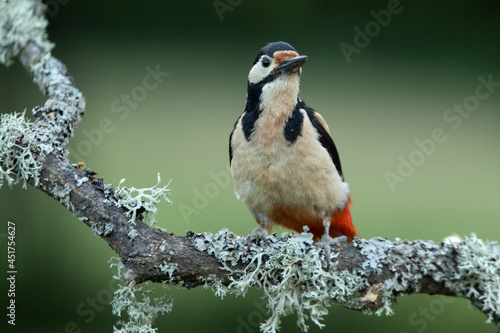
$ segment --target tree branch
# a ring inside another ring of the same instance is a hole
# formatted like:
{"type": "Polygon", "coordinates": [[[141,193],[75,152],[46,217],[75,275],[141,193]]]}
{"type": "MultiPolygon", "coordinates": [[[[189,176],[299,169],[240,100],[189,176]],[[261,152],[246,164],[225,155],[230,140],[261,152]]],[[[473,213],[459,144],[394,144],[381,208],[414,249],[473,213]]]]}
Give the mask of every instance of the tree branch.
{"type": "MultiPolygon", "coordinates": [[[[144,220],[151,206],[141,200],[134,206],[122,204],[131,194],[125,190],[117,191],[94,177],[87,171],[69,163],[64,148],[84,113],[85,99],[75,87],[63,64],[50,54],[51,45],[45,34],[46,23],[42,17],[43,8],[40,2],[19,1],[19,5],[1,2],[2,17],[0,39],[8,41],[0,45],[0,58],[6,66],[17,56],[48,99],[43,107],[35,107],[32,111],[37,120],[32,124],[21,115],[10,115],[3,117],[0,129],[0,178],[12,183],[27,181],[61,203],[105,241],[120,257],[125,269],[122,279],[126,282],[141,283],[145,281],[176,283],[189,288],[209,284],[220,294],[228,293],[243,294],[249,287],[263,288],[272,312],[271,318],[262,326],[262,330],[273,331],[279,324],[279,317],[293,311],[297,313],[299,326],[306,329],[303,311],[308,309],[311,320],[321,326],[320,320],[330,300],[352,309],[390,313],[390,303],[399,295],[416,293],[437,294],[467,298],[495,324],[500,326],[500,255],[495,243],[486,243],[473,236],[463,241],[439,244],[429,241],[391,241],[378,238],[369,240],[359,239],[350,244],[345,238],[337,238],[331,246],[332,258],[325,258],[323,250],[312,241],[312,236],[306,233],[283,237],[271,236],[250,240],[223,230],[215,235],[190,233],[183,237],[173,235],[147,225],[144,220]],[[326,260],[330,260],[330,269],[326,270],[326,260]],[[20,22],[32,22],[22,26],[20,22]]],[[[165,195],[165,190],[159,189],[158,193],[165,195]]]]}

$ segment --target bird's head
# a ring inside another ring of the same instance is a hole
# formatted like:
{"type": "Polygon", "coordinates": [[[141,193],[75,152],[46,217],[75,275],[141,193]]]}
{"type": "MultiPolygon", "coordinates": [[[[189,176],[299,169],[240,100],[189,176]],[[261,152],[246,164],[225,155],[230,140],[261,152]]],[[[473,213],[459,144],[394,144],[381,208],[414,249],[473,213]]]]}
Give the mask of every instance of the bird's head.
{"type": "Polygon", "coordinates": [[[298,94],[299,86],[299,80],[303,65],[307,59],[307,56],[300,56],[293,46],[284,42],[280,41],[267,44],[267,45],[261,48],[254,61],[253,66],[249,73],[248,80],[247,111],[252,106],[262,109],[264,105],[272,102],[281,103],[295,103],[298,94]],[[259,108],[256,104],[261,104],[259,108]]]}
{"type": "Polygon", "coordinates": [[[255,84],[263,82],[267,83],[279,79],[289,79],[293,77],[298,77],[301,73],[301,68],[307,59],[307,56],[300,56],[293,46],[287,43],[279,41],[268,44],[262,48],[261,48],[254,61],[253,67],[250,71],[248,79],[249,82],[255,84]]]}

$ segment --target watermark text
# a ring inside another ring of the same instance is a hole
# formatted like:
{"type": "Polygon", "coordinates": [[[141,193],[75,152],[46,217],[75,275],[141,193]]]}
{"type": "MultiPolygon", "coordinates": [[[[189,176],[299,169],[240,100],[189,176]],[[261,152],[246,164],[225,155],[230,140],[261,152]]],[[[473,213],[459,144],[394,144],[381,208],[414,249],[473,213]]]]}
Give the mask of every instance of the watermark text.
{"type": "Polygon", "coordinates": [[[8,324],[15,326],[16,316],[16,277],[17,273],[16,264],[16,227],[14,222],[8,221],[7,226],[7,258],[8,266],[7,275],[8,287],[7,296],[9,301],[8,303],[7,310],[8,324]]]}

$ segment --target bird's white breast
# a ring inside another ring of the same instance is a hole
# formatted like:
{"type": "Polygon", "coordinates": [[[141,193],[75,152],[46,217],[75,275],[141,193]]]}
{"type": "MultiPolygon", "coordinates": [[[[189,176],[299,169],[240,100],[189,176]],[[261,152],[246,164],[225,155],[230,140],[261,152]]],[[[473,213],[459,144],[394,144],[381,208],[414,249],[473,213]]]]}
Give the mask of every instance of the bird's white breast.
{"type": "Polygon", "coordinates": [[[333,211],[344,207],[348,200],[349,191],[347,184],[342,181],[326,149],[322,147],[317,138],[318,134],[304,110],[299,110],[303,115],[302,133],[293,144],[284,138],[283,130],[290,113],[268,112],[264,110],[256,122],[254,132],[248,142],[245,137],[242,130],[241,117],[237,125],[232,138],[233,157],[231,166],[231,170],[235,185],[236,192],[239,198],[246,203],[254,215],[264,214],[268,215],[276,206],[313,208],[318,211],[333,211]]]}

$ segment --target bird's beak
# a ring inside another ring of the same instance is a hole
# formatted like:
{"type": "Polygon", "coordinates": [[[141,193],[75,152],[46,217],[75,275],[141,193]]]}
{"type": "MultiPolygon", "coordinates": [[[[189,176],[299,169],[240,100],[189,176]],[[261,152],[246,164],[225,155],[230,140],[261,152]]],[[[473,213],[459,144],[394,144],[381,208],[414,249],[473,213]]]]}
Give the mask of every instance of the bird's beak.
{"type": "Polygon", "coordinates": [[[305,56],[298,56],[290,59],[286,59],[282,61],[280,65],[274,69],[274,73],[277,74],[287,74],[293,72],[297,72],[302,65],[307,61],[308,57],[304,55],[305,56]]]}

